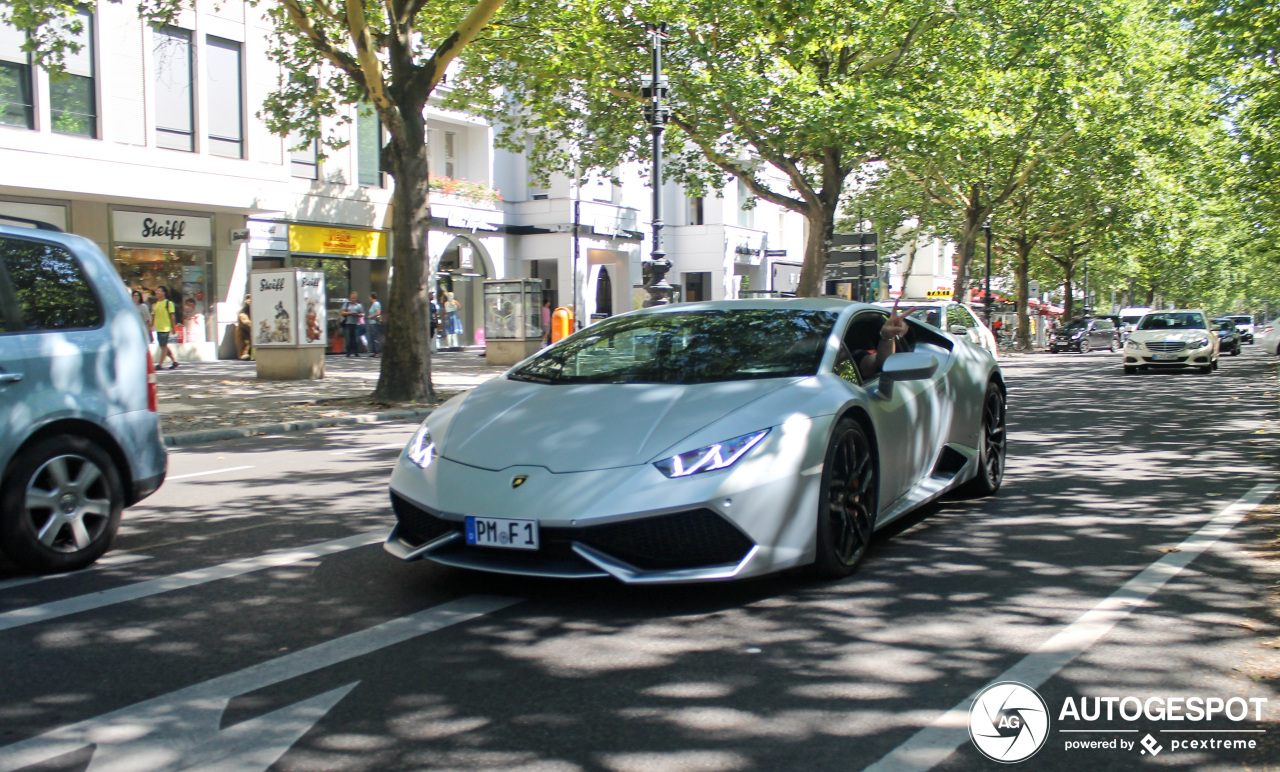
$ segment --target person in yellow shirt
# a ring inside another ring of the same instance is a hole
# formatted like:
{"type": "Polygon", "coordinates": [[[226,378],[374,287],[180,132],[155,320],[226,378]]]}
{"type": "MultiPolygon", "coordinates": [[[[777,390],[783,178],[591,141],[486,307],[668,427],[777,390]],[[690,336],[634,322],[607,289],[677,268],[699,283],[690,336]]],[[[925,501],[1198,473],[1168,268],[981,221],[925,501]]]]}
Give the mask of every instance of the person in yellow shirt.
{"type": "Polygon", "coordinates": [[[156,366],[159,370],[163,365],[166,355],[171,361],[170,369],[175,369],[180,366],[169,346],[169,338],[173,330],[174,321],[176,310],[173,302],[169,300],[166,287],[160,286],[155,289],[157,299],[152,309],[153,326],[156,333],[159,352],[156,366]]]}

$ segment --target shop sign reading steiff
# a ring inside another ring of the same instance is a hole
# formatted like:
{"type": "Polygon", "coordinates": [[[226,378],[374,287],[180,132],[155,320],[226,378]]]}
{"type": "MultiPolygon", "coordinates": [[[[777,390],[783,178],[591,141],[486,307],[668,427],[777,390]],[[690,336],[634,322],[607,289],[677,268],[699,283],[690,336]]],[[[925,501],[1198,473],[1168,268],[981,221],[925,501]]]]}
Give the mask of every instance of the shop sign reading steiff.
{"type": "Polygon", "coordinates": [[[326,304],[325,276],[323,272],[298,269],[275,269],[250,272],[253,345],[267,347],[324,346],[324,320],[326,304]]]}
{"type": "Polygon", "coordinates": [[[113,241],[122,244],[151,244],[175,247],[212,247],[212,218],[128,211],[113,211],[113,241]]]}

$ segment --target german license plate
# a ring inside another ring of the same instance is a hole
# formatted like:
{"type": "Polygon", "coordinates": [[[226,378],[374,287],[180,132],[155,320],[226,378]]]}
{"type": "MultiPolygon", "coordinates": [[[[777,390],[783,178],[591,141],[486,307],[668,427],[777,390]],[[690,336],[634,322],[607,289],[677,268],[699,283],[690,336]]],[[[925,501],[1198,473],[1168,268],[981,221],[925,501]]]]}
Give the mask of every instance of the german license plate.
{"type": "Polygon", "coordinates": [[[465,520],[465,540],[468,545],[527,550],[539,550],[539,535],[538,522],[533,520],[507,519],[467,516],[465,520]]]}
{"type": "Polygon", "coordinates": [[[1174,353],[1155,353],[1152,357],[1154,361],[1176,361],[1179,359],[1179,355],[1174,353]]]}

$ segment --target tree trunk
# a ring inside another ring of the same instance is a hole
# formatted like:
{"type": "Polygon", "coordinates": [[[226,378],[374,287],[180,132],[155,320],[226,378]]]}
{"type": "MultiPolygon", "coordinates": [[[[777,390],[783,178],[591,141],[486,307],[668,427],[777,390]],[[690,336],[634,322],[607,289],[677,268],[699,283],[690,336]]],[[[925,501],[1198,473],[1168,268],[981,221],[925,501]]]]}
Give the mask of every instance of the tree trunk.
{"type": "Polygon", "coordinates": [[[975,186],[966,205],[965,212],[965,219],[957,253],[956,275],[953,294],[957,302],[967,302],[969,297],[970,269],[977,239],[977,234],[989,212],[989,208],[980,204],[980,188],[975,186]]]}
{"type": "Polygon", "coordinates": [[[1030,254],[1034,246],[1034,242],[1022,238],[1014,241],[1016,250],[1015,257],[1015,275],[1017,290],[1017,335],[1024,351],[1031,351],[1030,315],[1028,310],[1030,254]]]}
{"type": "Polygon", "coordinates": [[[803,213],[808,225],[805,246],[805,254],[799,282],[796,292],[798,297],[818,297],[825,294],[825,271],[834,231],[835,207],[834,202],[829,206],[823,204],[807,206],[803,213]]]}
{"type": "Polygon", "coordinates": [[[1073,293],[1074,285],[1073,279],[1074,275],[1073,264],[1064,265],[1065,280],[1063,285],[1064,289],[1064,300],[1063,304],[1064,312],[1062,317],[1064,321],[1072,318],[1074,303],[1073,293]]]}
{"type": "Polygon", "coordinates": [[[374,393],[374,399],[392,402],[434,402],[435,398],[431,377],[430,309],[428,296],[432,283],[428,251],[430,211],[428,195],[428,160],[425,142],[425,124],[419,111],[405,115],[406,136],[392,140],[391,152],[385,153],[394,183],[392,202],[392,244],[387,329],[378,384],[374,393]]]}

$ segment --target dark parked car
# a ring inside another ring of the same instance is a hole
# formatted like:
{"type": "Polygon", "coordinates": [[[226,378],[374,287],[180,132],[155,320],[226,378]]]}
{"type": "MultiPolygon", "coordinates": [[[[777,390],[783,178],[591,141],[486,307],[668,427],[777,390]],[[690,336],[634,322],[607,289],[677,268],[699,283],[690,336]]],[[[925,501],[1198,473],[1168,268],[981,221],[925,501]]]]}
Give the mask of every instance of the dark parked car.
{"type": "Polygon", "coordinates": [[[1115,352],[1121,349],[1122,341],[1115,322],[1105,317],[1074,320],[1055,331],[1050,340],[1050,352],[1055,353],[1070,350],[1086,353],[1094,349],[1103,349],[1115,352]]]}
{"type": "Polygon", "coordinates": [[[1237,328],[1235,319],[1229,317],[1212,319],[1212,327],[1219,339],[1220,349],[1220,354],[1240,355],[1243,335],[1237,328]]]}

